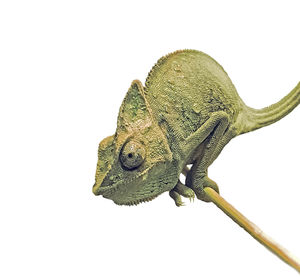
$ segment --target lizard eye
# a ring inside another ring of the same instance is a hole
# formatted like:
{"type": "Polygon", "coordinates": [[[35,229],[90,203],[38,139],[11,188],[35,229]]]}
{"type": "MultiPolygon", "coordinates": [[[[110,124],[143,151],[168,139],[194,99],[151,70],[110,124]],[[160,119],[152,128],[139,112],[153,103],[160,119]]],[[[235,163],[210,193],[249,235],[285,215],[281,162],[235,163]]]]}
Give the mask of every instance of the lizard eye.
{"type": "Polygon", "coordinates": [[[132,170],[140,166],[143,162],[145,158],[145,154],[146,152],[144,146],[140,143],[136,141],[128,141],[123,147],[121,151],[120,158],[121,163],[126,169],[131,170],[132,170]]]}

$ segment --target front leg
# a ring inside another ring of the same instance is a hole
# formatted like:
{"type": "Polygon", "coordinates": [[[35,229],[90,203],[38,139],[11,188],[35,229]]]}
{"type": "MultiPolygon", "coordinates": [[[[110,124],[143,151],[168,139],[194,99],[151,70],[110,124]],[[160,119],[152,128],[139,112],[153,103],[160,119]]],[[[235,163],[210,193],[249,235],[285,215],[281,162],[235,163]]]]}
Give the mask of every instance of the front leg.
{"type": "Polygon", "coordinates": [[[236,135],[235,129],[233,127],[229,127],[229,119],[227,114],[223,112],[218,112],[214,115],[209,134],[205,129],[205,133],[207,136],[203,142],[202,138],[202,134],[196,134],[200,130],[202,126],[196,132],[194,135],[195,139],[197,136],[201,138],[201,142],[205,146],[202,148],[202,152],[200,156],[198,156],[186,178],[186,185],[192,189],[195,193],[198,199],[209,202],[203,189],[205,187],[210,187],[219,192],[217,184],[207,176],[207,169],[209,165],[213,162],[222,150],[227,143],[236,135]]]}
{"type": "Polygon", "coordinates": [[[177,185],[170,191],[169,192],[170,197],[174,200],[175,204],[179,207],[184,205],[184,203],[181,198],[181,196],[186,197],[184,198],[189,198],[190,202],[193,201],[194,201],[195,195],[194,191],[190,188],[186,186],[179,181],[178,181],[177,185]]]}

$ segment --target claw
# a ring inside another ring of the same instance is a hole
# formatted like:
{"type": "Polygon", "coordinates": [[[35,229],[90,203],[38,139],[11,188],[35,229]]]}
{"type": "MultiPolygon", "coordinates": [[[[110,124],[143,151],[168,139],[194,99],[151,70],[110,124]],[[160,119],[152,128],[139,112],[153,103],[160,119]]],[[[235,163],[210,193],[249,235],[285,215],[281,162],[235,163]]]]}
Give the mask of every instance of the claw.
{"type": "Polygon", "coordinates": [[[193,194],[193,196],[189,198],[190,200],[190,202],[194,202],[195,196],[195,194],[193,194]]]}
{"type": "Polygon", "coordinates": [[[181,197],[176,191],[172,190],[169,193],[170,197],[174,200],[176,206],[178,207],[185,206],[185,203],[182,201],[181,197]]]}
{"type": "Polygon", "coordinates": [[[175,201],[175,203],[177,207],[185,206],[185,203],[183,202],[179,203],[179,202],[176,203],[175,201]]]}

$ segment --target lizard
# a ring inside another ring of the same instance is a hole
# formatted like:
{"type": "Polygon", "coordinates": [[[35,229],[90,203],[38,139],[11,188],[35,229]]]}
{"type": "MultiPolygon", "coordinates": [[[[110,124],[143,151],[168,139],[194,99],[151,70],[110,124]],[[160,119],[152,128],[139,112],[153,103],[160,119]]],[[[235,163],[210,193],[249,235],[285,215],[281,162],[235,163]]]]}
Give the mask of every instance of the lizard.
{"type": "Polygon", "coordinates": [[[208,177],[208,168],[218,156],[222,150],[234,137],[269,125],[279,120],[291,112],[300,102],[300,81],[291,92],[276,103],[261,109],[255,109],[247,106],[239,96],[235,87],[223,67],[207,54],[196,50],[185,49],[176,51],[160,58],[150,71],[144,85],[138,80],[133,81],[120,107],[115,134],[104,139],[100,142],[98,150],[98,158],[93,193],[112,200],[118,205],[134,205],[151,200],[167,191],[178,207],[183,205],[181,196],[194,199],[195,195],[198,199],[209,202],[209,198],[205,195],[204,188],[209,187],[219,193],[218,185],[208,177]],[[179,179],[181,172],[186,176],[184,185],[179,179]]]}

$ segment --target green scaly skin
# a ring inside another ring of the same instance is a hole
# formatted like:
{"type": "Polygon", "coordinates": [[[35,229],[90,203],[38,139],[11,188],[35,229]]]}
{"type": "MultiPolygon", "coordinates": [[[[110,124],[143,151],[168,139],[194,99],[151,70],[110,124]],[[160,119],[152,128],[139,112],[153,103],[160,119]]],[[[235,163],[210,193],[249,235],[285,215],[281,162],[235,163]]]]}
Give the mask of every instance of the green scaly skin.
{"type": "Polygon", "coordinates": [[[218,156],[224,147],[230,140],[238,135],[249,132],[276,122],[294,109],[300,102],[300,82],[290,93],[277,103],[262,109],[253,109],[244,104],[224,69],[214,60],[204,53],[194,50],[180,50],[162,57],[151,70],[144,85],[138,80],[133,81],[120,108],[116,130],[115,134],[101,141],[99,146],[95,185],[93,187],[93,193],[112,200],[117,204],[132,205],[151,200],[164,192],[168,191],[178,207],[182,205],[181,196],[193,199],[195,194],[199,200],[208,201],[203,191],[203,187],[211,187],[218,192],[218,185],[207,176],[207,168],[218,156]],[[179,182],[179,175],[183,172],[186,176],[185,185],[179,182]],[[187,170],[187,165],[192,165],[191,169],[187,170]]]}

